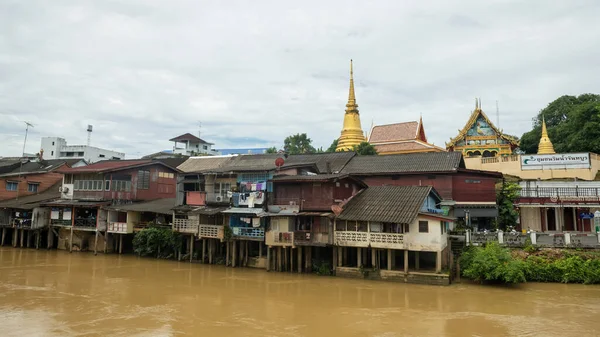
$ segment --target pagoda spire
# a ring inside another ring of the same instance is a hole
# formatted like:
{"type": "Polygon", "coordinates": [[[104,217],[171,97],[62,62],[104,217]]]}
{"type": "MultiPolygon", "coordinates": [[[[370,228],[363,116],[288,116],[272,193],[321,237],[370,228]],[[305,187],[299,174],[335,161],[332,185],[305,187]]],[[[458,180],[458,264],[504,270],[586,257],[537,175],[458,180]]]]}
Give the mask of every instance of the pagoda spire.
{"type": "Polygon", "coordinates": [[[338,145],[335,151],[351,151],[354,147],[367,140],[361,126],[360,117],[355,94],[353,72],[353,63],[350,59],[350,79],[348,100],[345,111],[342,131],[338,141],[338,145]]]}
{"type": "Polygon", "coordinates": [[[552,142],[551,142],[547,132],[547,129],[544,116],[542,116],[542,132],[540,140],[538,147],[538,154],[553,154],[555,153],[552,142]]]}
{"type": "Polygon", "coordinates": [[[350,63],[350,77],[349,92],[348,101],[346,105],[346,113],[350,113],[353,112],[358,113],[358,106],[356,103],[356,99],[354,86],[353,71],[353,62],[351,58],[350,63]]]}

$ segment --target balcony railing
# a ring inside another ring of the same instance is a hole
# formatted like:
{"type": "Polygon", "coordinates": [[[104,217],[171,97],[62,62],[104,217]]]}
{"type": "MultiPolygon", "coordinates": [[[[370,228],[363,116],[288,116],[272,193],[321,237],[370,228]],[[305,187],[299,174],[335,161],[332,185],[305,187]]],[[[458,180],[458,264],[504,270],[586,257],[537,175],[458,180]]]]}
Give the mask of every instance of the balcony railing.
{"type": "Polygon", "coordinates": [[[199,220],[197,219],[174,219],[172,228],[173,230],[178,232],[192,234],[196,234],[197,236],[199,229],[199,220]]]}
{"type": "Polygon", "coordinates": [[[314,232],[308,231],[294,231],[294,241],[295,245],[323,245],[332,244],[329,241],[329,233],[314,232]]]}
{"type": "Polygon", "coordinates": [[[281,246],[293,246],[294,244],[294,232],[269,231],[267,234],[266,239],[266,244],[268,245],[281,246]]]}
{"type": "Polygon", "coordinates": [[[258,239],[264,239],[265,235],[265,233],[264,229],[260,228],[238,227],[232,227],[232,231],[234,236],[244,237],[258,239]]]}
{"type": "Polygon", "coordinates": [[[544,198],[567,197],[596,197],[596,198],[600,196],[600,188],[580,187],[561,187],[557,188],[551,187],[538,187],[536,188],[524,188],[519,191],[519,196],[522,198],[544,198]]]}
{"type": "Polygon", "coordinates": [[[393,233],[365,232],[349,231],[335,231],[335,244],[339,246],[362,247],[385,248],[404,249],[405,241],[405,234],[393,233]]]}
{"type": "Polygon", "coordinates": [[[202,238],[212,238],[223,239],[224,235],[222,234],[224,233],[223,226],[218,225],[214,225],[200,224],[199,227],[199,232],[198,236],[202,238]]]}
{"type": "Polygon", "coordinates": [[[11,227],[20,228],[32,228],[32,220],[30,219],[12,219],[12,222],[11,227]]]}
{"type": "Polygon", "coordinates": [[[53,226],[71,226],[72,224],[72,220],[55,219],[51,219],[49,223],[53,226]]]}
{"type": "Polygon", "coordinates": [[[90,228],[95,228],[96,226],[96,219],[91,219],[86,218],[82,219],[75,219],[75,221],[74,223],[75,227],[90,228]]]}
{"type": "Polygon", "coordinates": [[[467,231],[465,237],[467,245],[482,245],[491,242],[497,242],[501,245],[512,247],[524,247],[530,244],[541,247],[566,248],[596,248],[600,247],[600,233],[582,233],[568,232],[548,233],[528,232],[530,233],[512,232],[504,232],[500,231],[487,233],[467,231]]]}
{"type": "Polygon", "coordinates": [[[108,224],[108,232],[113,233],[119,233],[124,234],[133,232],[133,225],[129,226],[126,222],[112,222],[108,224]]]}

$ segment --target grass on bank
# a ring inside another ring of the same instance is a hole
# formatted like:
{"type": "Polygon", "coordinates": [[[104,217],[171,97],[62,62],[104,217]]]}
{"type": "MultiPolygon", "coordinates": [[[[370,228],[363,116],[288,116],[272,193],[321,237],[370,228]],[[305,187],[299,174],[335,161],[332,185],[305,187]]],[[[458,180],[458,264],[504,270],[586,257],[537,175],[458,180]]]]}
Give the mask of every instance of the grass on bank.
{"type": "Polygon", "coordinates": [[[545,249],[541,250],[531,246],[521,249],[510,249],[502,247],[496,243],[491,243],[481,247],[468,247],[460,258],[461,270],[464,277],[480,282],[513,284],[525,282],[546,282],[569,283],[600,284],[600,252],[592,251],[557,249],[545,249]]]}

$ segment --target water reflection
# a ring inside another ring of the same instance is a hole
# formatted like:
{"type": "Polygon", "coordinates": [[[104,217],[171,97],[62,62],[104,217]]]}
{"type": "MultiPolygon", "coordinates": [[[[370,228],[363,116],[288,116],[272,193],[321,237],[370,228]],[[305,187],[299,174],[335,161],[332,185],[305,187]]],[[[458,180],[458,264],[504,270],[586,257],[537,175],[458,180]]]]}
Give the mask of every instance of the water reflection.
{"type": "Polygon", "coordinates": [[[112,255],[108,256],[65,252],[0,248],[0,320],[3,324],[2,336],[67,336],[86,335],[141,336],[207,335],[238,336],[366,336],[593,336],[596,332],[596,318],[600,312],[600,287],[575,285],[531,284],[515,288],[505,288],[458,285],[443,287],[412,285],[321,277],[288,273],[267,273],[261,270],[239,269],[112,255]]]}

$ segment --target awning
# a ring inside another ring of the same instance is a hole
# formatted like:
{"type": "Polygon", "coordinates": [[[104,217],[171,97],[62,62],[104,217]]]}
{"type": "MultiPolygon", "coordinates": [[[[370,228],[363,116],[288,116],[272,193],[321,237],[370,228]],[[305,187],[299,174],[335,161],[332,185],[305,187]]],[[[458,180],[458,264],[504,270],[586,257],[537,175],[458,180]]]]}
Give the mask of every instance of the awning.
{"type": "Polygon", "coordinates": [[[153,213],[170,215],[172,212],[171,210],[176,201],[175,198],[165,198],[163,199],[158,199],[150,201],[140,202],[135,202],[130,204],[118,205],[111,206],[106,208],[107,210],[111,210],[123,212],[131,211],[153,213]]]}
{"type": "Polygon", "coordinates": [[[252,214],[261,217],[269,215],[263,209],[259,208],[237,208],[233,207],[235,208],[230,208],[223,211],[222,212],[222,213],[231,214],[252,214]]]}
{"type": "Polygon", "coordinates": [[[84,208],[86,207],[89,208],[94,208],[102,206],[106,206],[110,205],[110,201],[84,201],[65,199],[61,199],[55,201],[43,203],[42,202],[41,206],[57,207],[70,207],[68,206],[84,208]]]}
{"type": "Polygon", "coordinates": [[[199,207],[189,212],[189,214],[196,214],[212,216],[221,213],[226,210],[227,210],[227,207],[199,207]]]}
{"type": "Polygon", "coordinates": [[[334,213],[328,212],[325,213],[321,212],[302,212],[298,213],[298,216],[312,216],[329,217],[334,217],[334,213]]]}
{"type": "Polygon", "coordinates": [[[496,206],[487,205],[483,208],[482,205],[462,205],[460,206],[455,206],[454,211],[454,216],[458,218],[460,217],[464,217],[467,210],[470,217],[498,217],[498,210],[496,206]]]}

